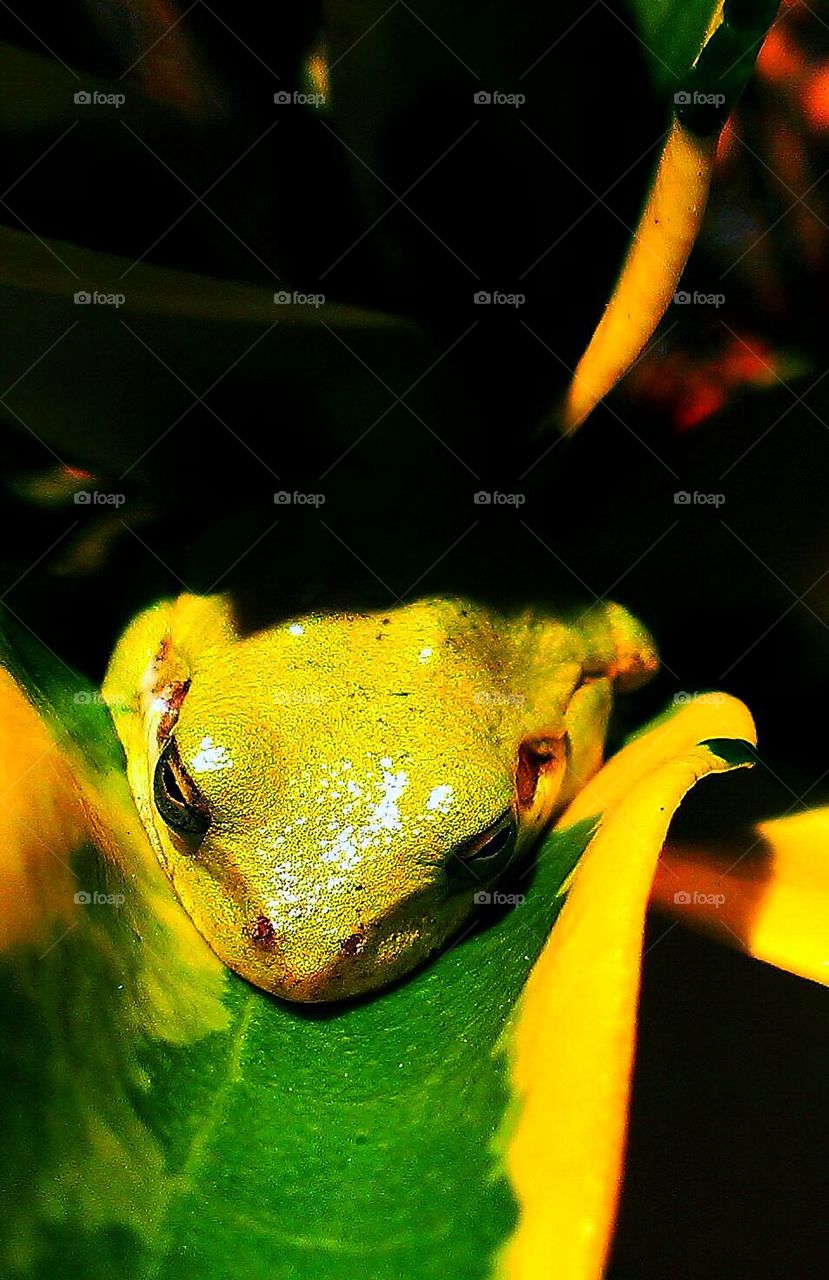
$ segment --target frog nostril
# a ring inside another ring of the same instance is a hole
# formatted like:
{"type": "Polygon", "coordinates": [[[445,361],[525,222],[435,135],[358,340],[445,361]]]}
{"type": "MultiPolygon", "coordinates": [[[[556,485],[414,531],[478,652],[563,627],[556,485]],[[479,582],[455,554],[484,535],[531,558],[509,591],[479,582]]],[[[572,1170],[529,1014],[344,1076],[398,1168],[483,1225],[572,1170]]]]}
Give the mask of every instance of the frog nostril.
{"type": "Polygon", "coordinates": [[[251,934],[251,938],[254,944],[265,949],[271,948],[274,944],[276,939],[276,931],[272,921],[268,918],[260,915],[255,922],[251,934]]]}
{"type": "Polygon", "coordinates": [[[366,939],[365,934],[361,932],[356,932],[341,940],[339,944],[339,948],[341,953],[349,957],[356,956],[363,949],[366,939]]]}

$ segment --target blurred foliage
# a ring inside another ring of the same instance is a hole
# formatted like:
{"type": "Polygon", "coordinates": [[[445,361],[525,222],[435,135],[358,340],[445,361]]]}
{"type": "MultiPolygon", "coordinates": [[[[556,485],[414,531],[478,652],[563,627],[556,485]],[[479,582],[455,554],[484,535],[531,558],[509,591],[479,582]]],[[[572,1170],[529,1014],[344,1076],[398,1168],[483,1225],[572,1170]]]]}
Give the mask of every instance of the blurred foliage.
{"type": "MultiPolygon", "coordinates": [[[[139,589],[99,602],[100,663],[116,627],[141,598],[174,578],[207,586],[269,528],[274,488],[323,488],[343,539],[386,580],[392,563],[411,556],[404,536],[374,565],[375,529],[418,525],[425,505],[431,516],[409,582],[463,533],[471,492],[516,474],[539,455],[530,430],[572,367],[606,297],[667,123],[670,97],[650,73],[674,46],[668,27],[642,43],[636,9],[575,4],[524,13],[519,25],[501,0],[479,24],[458,8],[330,4],[287,17],[251,4],[196,6],[185,16],[167,3],[46,8],[30,31],[10,13],[0,15],[9,71],[0,101],[11,171],[21,176],[5,194],[4,305],[8,338],[2,358],[5,463],[27,474],[57,462],[96,473],[100,488],[126,492],[124,518],[173,572],[167,574],[128,533],[116,540],[117,580],[139,589]],[[479,289],[526,294],[523,308],[475,306],[479,289]],[[274,290],[326,294],[323,307],[273,306],[274,290]],[[121,308],[71,305],[75,291],[124,293],[121,308]],[[323,109],[273,100],[315,87],[327,95],[323,109]],[[480,91],[525,94],[522,109],[474,101],[480,91]],[[76,105],[75,93],[124,93],[121,106],[76,105]],[[189,284],[158,269],[173,267],[204,277],[189,284]],[[36,104],[21,124],[23,98],[36,104]]],[[[67,526],[21,510],[18,517],[43,549],[67,526]]],[[[707,20],[706,5],[686,6],[683,41],[696,20],[698,43],[707,20]]],[[[104,550],[83,546],[77,565],[104,567],[104,550]]],[[[71,570],[72,534],[57,563],[71,570]]],[[[304,563],[315,566],[325,554],[311,546],[304,563]]],[[[26,549],[9,577],[32,562],[26,549]]]]}

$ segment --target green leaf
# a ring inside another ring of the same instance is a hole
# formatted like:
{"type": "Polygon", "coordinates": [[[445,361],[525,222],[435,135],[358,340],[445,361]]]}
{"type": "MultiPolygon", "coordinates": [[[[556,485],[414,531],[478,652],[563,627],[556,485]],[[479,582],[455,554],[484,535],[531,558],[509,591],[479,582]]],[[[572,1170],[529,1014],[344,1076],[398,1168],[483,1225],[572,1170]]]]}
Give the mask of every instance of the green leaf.
{"type": "Polygon", "coordinates": [[[723,96],[719,113],[708,112],[714,129],[714,118],[721,124],[742,92],[763,41],[778,8],[779,0],[730,0],[723,7],[722,20],[710,36],[708,29],[719,6],[711,0],[693,0],[689,3],[678,3],[674,0],[631,0],[637,24],[649,61],[655,84],[673,97],[676,91],[723,96]]]}
{"type": "Polygon", "coordinates": [[[264,1270],[271,1276],[350,1280],[357,1268],[381,1280],[489,1277],[493,1272],[539,1280],[559,1258],[564,1276],[593,1277],[583,1257],[604,1254],[619,1180],[641,942],[650,880],[674,808],[699,777],[731,768],[729,739],[753,734],[749,712],[734,698],[688,704],[630,743],[595,775],[543,842],[535,865],[497,887],[512,905],[480,904],[480,919],[415,976],[371,998],[328,1006],[291,1005],[272,998],[224,968],[183,913],[146,840],[127,788],[120,750],[103,700],[60,661],[9,629],[0,670],[0,856],[6,893],[0,918],[0,1013],[6,1215],[0,1235],[0,1271],[11,1280],[40,1280],[54,1274],[86,1280],[185,1280],[195,1273],[212,1280],[264,1270]],[[585,850],[589,850],[555,933],[565,886],[585,850]]]}
{"type": "Polygon", "coordinates": [[[631,7],[655,83],[663,90],[673,92],[698,55],[703,44],[707,27],[716,6],[711,0],[687,0],[683,4],[673,0],[631,0],[631,7]]]}
{"type": "Polygon", "coordinates": [[[751,766],[756,762],[757,755],[756,748],[749,742],[737,739],[724,739],[718,738],[704,741],[701,745],[707,747],[717,756],[733,768],[751,766]]]}
{"type": "MultiPolygon", "coordinates": [[[[550,838],[535,876],[514,886],[527,900],[507,913],[492,908],[483,926],[455,944],[415,978],[370,1000],[316,1009],[280,1003],[218,966],[184,916],[142,838],[126,790],[108,714],[91,689],[41,655],[24,667],[18,641],[6,651],[19,683],[48,716],[54,733],[71,705],[73,774],[93,809],[103,796],[123,861],[89,832],[79,846],[55,851],[74,873],[74,890],[93,895],[91,903],[63,911],[34,946],[22,938],[5,954],[0,971],[6,1153],[4,1176],[13,1210],[5,1218],[2,1273],[10,1277],[83,1276],[225,1277],[268,1268],[269,1275],[351,1277],[358,1266],[377,1277],[482,1276],[515,1221],[515,1204],[501,1167],[497,1144],[508,1101],[502,1040],[526,977],[560,908],[555,894],[583,851],[593,820],[550,838]],[[78,725],[90,748],[80,755],[78,725]],[[122,901],[94,900],[96,895],[122,895],[122,901]]],[[[26,791],[33,824],[38,822],[38,793],[26,791]]]]}

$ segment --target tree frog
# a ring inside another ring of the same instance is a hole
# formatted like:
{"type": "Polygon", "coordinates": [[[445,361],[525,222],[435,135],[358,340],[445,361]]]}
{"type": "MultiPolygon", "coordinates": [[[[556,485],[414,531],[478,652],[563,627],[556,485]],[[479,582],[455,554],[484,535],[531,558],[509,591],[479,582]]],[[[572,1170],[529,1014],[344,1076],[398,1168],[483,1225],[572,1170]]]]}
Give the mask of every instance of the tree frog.
{"type": "Polygon", "coordinates": [[[227,596],[184,596],[148,607],[127,627],[114,652],[102,688],[124,748],[131,791],[156,855],[194,924],[222,960],[251,983],[292,1001],[329,1001],[358,995],[400,979],[456,933],[506,868],[527,854],[551,819],[600,766],[613,689],[633,689],[657,669],[657,656],[647,630],[618,604],[602,603],[569,618],[534,609],[503,612],[465,598],[420,599],[385,611],[309,613],[246,634],[227,596]]]}

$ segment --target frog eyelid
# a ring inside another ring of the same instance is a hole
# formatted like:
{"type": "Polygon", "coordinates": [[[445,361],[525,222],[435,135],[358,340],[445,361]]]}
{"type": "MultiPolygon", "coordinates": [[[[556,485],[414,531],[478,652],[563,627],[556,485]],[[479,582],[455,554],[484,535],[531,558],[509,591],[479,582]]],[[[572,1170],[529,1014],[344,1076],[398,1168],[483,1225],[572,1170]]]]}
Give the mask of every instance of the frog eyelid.
{"type": "Polygon", "coordinates": [[[446,870],[450,885],[450,891],[460,891],[491,880],[504,870],[513,857],[518,831],[516,819],[512,808],[508,808],[495,822],[474,837],[453,849],[447,861],[446,870]]]}
{"type": "Polygon", "coordinates": [[[153,776],[153,794],[157,810],[168,827],[175,833],[183,837],[204,836],[210,825],[210,817],[203,799],[181,763],[175,738],[171,736],[158,757],[153,776]]]}
{"type": "Polygon", "coordinates": [[[506,828],[515,821],[513,809],[509,806],[491,823],[483,830],[476,835],[466,840],[453,851],[463,856],[474,856],[486,846],[502,829],[506,828]]]}

